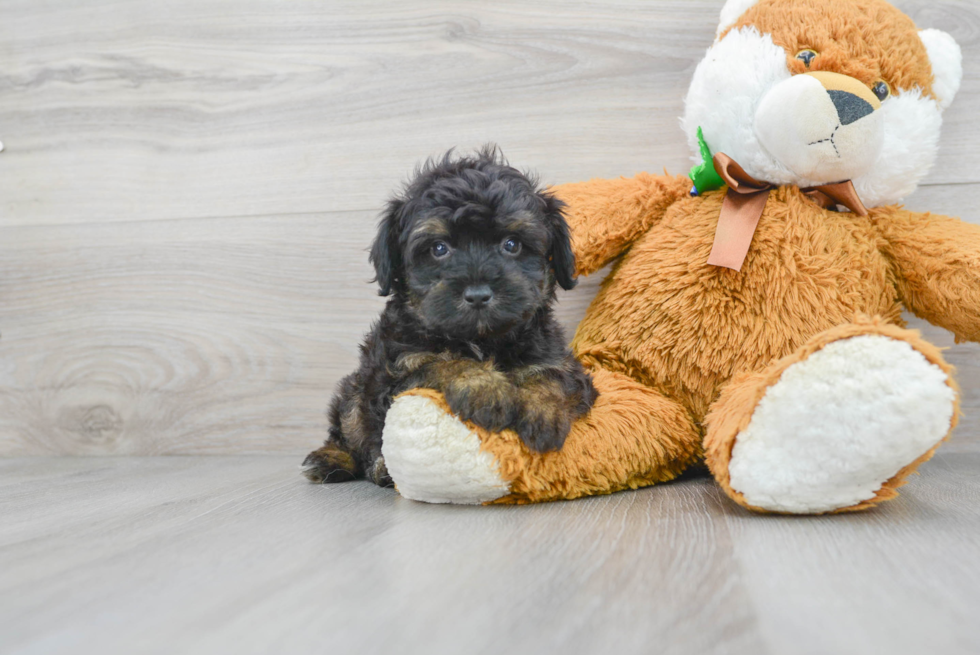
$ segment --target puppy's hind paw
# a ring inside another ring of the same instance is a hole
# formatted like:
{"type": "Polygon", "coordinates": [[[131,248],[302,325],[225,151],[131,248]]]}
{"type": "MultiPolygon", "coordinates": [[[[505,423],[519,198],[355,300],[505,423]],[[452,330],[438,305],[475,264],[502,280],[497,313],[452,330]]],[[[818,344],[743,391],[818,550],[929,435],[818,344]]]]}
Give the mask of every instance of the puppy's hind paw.
{"type": "Polygon", "coordinates": [[[357,478],[358,468],[355,460],[349,452],[331,444],[328,444],[312,452],[305,458],[301,466],[302,473],[310,481],[316,483],[330,483],[351,481],[357,478]]]}
{"type": "Polygon", "coordinates": [[[368,474],[368,478],[378,486],[385,488],[394,488],[394,483],[389,473],[383,456],[379,456],[375,461],[368,474]]]}

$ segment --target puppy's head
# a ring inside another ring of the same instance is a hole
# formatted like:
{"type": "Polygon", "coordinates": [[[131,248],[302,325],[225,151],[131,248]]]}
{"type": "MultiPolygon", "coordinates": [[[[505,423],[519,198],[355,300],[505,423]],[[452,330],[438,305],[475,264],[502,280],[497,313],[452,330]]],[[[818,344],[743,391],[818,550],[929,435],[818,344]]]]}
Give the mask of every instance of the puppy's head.
{"type": "Polygon", "coordinates": [[[425,326],[459,338],[499,335],[526,321],[554,299],[554,283],[568,290],[574,286],[574,259],[560,201],[538,188],[536,181],[507,164],[495,147],[486,147],[473,157],[455,157],[451,151],[439,160],[427,160],[401,195],[389,202],[370,255],[382,295],[402,294],[425,326]]]}

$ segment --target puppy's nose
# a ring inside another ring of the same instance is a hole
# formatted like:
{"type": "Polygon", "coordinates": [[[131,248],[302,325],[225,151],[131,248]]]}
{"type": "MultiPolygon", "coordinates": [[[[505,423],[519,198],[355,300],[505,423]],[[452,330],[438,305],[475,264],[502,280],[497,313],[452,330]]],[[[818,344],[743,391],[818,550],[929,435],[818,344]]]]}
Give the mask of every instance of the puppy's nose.
{"type": "Polygon", "coordinates": [[[874,112],[874,107],[868,102],[854,94],[845,91],[837,90],[829,90],[828,93],[837,111],[841,124],[846,126],[874,112]]]}
{"type": "Polygon", "coordinates": [[[493,294],[489,285],[483,285],[474,285],[466,287],[463,294],[464,299],[472,308],[481,308],[491,301],[493,294]]]}

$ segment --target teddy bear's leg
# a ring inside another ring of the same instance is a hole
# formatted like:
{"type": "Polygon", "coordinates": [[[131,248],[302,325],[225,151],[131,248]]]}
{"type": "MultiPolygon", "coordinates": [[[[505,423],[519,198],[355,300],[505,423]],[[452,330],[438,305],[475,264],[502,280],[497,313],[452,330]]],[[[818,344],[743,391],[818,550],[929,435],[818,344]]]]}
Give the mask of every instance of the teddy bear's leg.
{"type": "Polygon", "coordinates": [[[753,510],[809,514],[863,509],[896,496],[896,490],[922,461],[926,461],[957,423],[958,395],[952,372],[937,348],[920,338],[919,333],[871,320],[862,323],[844,325],[819,334],[801,349],[760,371],[735,378],[723,391],[706,418],[705,456],[710,469],[726,493],[738,503],[753,510]]]}
{"type": "Polygon", "coordinates": [[[426,502],[478,503],[523,503],[565,499],[635,488],[673,479],[701,455],[699,432],[683,405],[621,374],[598,369],[591,372],[600,395],[588,416],[576,422],[561,451],[541,454],[530,451],[510,429],[494,434],[463,422],[451,415],[441,395],[428,389],[414,389],[396,399],[387,415],[383,438],[383,452],[388,469],[401,495],[426,502]]]}

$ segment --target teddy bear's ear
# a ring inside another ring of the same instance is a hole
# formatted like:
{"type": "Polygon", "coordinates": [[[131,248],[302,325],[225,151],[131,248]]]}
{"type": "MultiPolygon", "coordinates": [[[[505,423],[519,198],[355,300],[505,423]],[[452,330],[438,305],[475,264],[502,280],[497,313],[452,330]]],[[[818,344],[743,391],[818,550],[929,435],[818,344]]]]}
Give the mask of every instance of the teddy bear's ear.
{"type": "Polygon", "coordinates": [[[727,0],[721,11],[719,26],[716,35],[720,36],[722,32],[735,24],[744,13],[758,2],[758,0],[727,0]]]}
{"type": "Polygon", "coordinates": [[[934,79],[932,87],[934,95],[938,98],[941,109],[946,109],[951,103],[959,89],[963,74],[962,65],[962,55],[960,47],[948,33],[935,29],[927,29],[919,32],[919,36],[926,48],[931,64],[934,79]]]}

